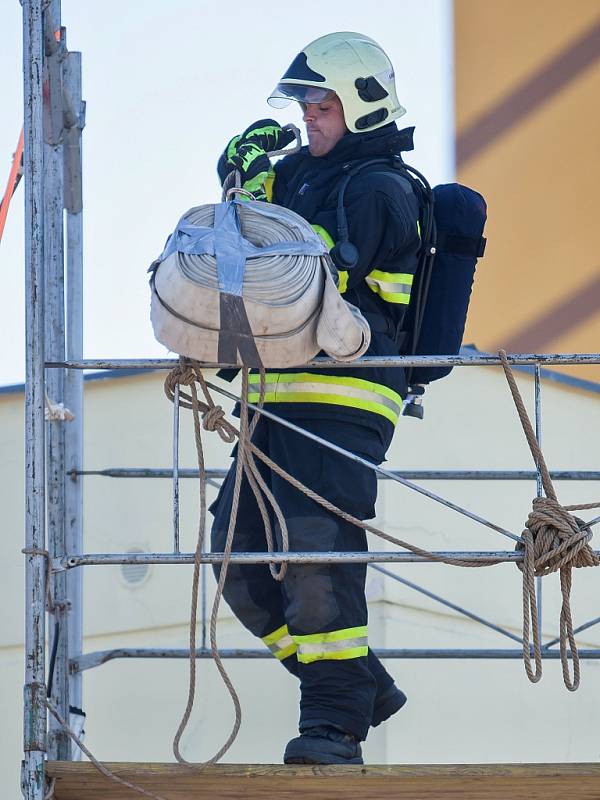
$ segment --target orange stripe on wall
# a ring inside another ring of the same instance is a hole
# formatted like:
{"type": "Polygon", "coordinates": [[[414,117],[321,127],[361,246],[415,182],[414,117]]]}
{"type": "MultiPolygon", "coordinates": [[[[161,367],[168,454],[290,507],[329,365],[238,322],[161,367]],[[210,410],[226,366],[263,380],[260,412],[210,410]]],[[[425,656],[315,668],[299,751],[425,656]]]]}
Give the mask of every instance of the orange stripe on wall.
{"type": "Polygon", "coordinates": [[[600,57],[600,20],[598,23],[563,50],[553,59],[492,108],[484,113],[463,131],[458,134],[456,144],[456,160],[459,168],[471,159],[560,90],[600,57]]]}

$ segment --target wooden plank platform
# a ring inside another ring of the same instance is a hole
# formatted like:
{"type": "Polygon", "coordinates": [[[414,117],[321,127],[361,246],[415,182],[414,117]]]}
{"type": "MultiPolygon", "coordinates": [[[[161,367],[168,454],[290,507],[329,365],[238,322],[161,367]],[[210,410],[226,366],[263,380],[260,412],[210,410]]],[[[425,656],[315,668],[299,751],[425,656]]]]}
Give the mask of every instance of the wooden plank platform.
{"type": "MultiPolygon", "coordinates": [[[[230,798],[249,800],[293,800],[304,797],[314,800],[389,800],[393,798],[409,798],[413,800],[438,800],[443,797],[457,800],[600,800],[600,764],[519,764],[380,766],[304,766],[219,764],[197,772],[176,764],[148,763],[106,763],[107,767],[123,778],[150,790],[168,800],[190,800],[230,798]]],[[[139,800],[140,795],[104,777],[89,762],[47,762],[47,775],[56,779],[54,800],[139,800]]]]}

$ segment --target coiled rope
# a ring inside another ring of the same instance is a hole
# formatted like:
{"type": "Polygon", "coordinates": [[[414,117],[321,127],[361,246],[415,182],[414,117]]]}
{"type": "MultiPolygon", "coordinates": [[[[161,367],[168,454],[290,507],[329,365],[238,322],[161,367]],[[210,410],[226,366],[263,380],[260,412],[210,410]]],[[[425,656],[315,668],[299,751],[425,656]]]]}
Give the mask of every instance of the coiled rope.
{"type": "Polygon", "coordinates": [[[523,656],[525,668],[530,681],[537,682],[542,678],[541,644],[537,610],[535,578],[559,571],[562,599],[559,626],[560,655],[564,682],[567,690],[574,691],[580,686],[580,661],[574,636],[570,600],[573,567],[599,566],[600,560],[589,545],[593,533],[584,521],[570,513],[571,511],[598,508],[600,503],[594,503],[563,506],[559,503],[543,454],[536,439],[535,434],[504,350],[500,350],[499,354],[507,381],[535,464],[539,471],[546,497],[535,498],[522,535],[523,543],[517,544],[516,549],[523,551],[524,559],[517,564],[523,573],[523,656]],[[530,624],[532,629],[535,671],[532,666],[529,642],[530,634],[530,624]],[[570,648],[573,664],[573,679],[570,674],[568,660],[568,647],[570,648]]]}

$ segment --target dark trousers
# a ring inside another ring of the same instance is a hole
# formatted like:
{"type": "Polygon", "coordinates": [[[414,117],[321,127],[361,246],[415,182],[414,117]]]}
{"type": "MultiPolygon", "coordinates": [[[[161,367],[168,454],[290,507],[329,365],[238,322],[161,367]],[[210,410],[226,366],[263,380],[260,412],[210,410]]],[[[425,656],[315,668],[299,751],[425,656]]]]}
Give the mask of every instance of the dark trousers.
{"type": "MultiPolygon", "coordinates": [[[[291,637],[304,637],[327,632],[352,632],[367,625],[367,606],[365,596],[366,564],[290,564],[283,582],[273,580],[267,565],[229,565],[223,596],[242,624],[257,636],[264,638],[286,626],[291,637]]],[[[387,690],[394,681],[370,649],[365,655],[355,656],[336,653],[304,663],[296,652],[281,659],[284,666],[299,678],[301,687],[300,730],[319,724],[333,724],[362,739],[366,738],[376,697],[387,690]]],[[[261,418],[252,439],[270,458],[303,483],[339,507],[360,519],[373,517],[377,483],[372,471],[274,422],[261,418]]],[[[266,467],[257,459],[263,476],[280,506],[287,523],[290,551],[367,551],[366,531],[328,512],[266,467]]],[[[233,544],[233,551],[266,551],[266,541],[262,519],[252,489],[243,478],[233,544]]],[[[347,423],[304,419],[300,425],[322,437],[373,460],[374,446],[361,447],[372,434],[359,426],[347,423]]],[[[235,460],[213,505],[212,550],[223,552],[232,507],[235,467],[235,460]]],[[[270,513],[278,549],[282,546],[280,531],[270,513]]]]}

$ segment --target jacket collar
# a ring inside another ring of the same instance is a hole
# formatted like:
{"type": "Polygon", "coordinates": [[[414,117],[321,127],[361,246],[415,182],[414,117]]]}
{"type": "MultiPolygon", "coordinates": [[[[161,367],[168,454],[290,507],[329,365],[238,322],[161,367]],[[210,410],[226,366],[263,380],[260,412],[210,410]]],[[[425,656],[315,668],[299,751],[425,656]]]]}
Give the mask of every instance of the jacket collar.
{"type": "Polygon", "coordinates": [[[311,157],[307,150],[307,155],[316,162],[331,165],[347,161],[353,161],[365,158],[397,154],[414,149],[413,139],[414,127],[410,127],[399,130],[394,121],[371,132],[361,133],[347,133],[342,138],[328,154],[318,157],[311,157]]]}

